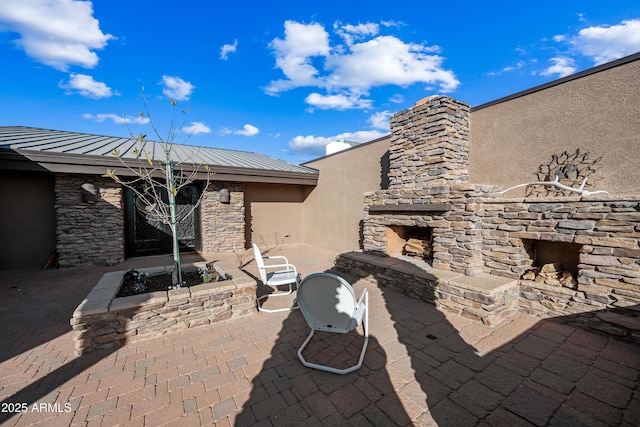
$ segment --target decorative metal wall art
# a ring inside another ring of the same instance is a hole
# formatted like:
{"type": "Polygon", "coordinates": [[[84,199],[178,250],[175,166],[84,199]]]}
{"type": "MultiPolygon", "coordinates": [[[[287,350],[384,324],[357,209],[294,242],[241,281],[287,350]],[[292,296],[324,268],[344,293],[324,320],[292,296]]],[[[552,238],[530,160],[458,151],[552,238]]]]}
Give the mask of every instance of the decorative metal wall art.
{"type": "Polygon", "coordinates": [[[577,193],[584,197],[596,194],[609,192],[603,190],[593,191],[586,190],[585,187],[593,187],[593,183],[587,184],[587,178],[594,178],[595,173],[599,170],[599,163],[602,158],[590,159],[590,153],[577,150],[572,154],[566,151],[558,155],[554,154],[548,163],[541,164],[535,174],[538,180],[531,182],[514,186],[496,194],[503,194],[517,188],[526,187],[526,196],[567,196],[573,193],[577,193]]]}

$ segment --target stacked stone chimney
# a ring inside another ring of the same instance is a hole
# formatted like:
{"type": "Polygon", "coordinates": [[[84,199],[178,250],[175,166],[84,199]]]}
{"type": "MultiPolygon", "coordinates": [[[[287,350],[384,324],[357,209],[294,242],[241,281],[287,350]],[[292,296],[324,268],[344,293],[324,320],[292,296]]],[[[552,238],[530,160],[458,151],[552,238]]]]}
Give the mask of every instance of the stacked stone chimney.
{"type": "Polygon", "coordinates": [[[430,194],[450,193],[451,186],[466,183],[468,179],[469,151],[469,105],[444,96],[432,96],[416,102],[413,108],[402,111],[392,116],[391,121],[392,132],[390,154],[389,189],[418,190],[428,188],[430,194]]]}

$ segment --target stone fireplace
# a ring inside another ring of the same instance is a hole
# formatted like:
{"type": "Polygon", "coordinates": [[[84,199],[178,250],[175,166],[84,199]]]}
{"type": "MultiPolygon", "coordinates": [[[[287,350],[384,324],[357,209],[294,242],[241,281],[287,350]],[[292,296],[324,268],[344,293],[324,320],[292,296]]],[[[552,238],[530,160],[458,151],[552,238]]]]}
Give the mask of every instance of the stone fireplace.
{"type": "MultiPolygon", "coordinates": [[[[433,96],[418,102],[414,107],[395,114],[391,119],[391,139],[388,189],[366,193],[363,232],[363,253],[399,258],[407,255],[406,248],[409,241],[427,242],[429,255],[417,255],[429,263],[424,271],[449,278],[444,281],[433,280],[426,299],[451,310],[484,320],[501,319],[512,312],[505,283],[516,283],[517,308],[543,317],[574,315],[578,322],[625,337],[640,340],[640,220],[640,196],[619,196],[503,197],[496,186],[470,183],[468,177],[469,155],[469,105],[444,96],[433,96]],[[482,288],[489,294],[502,288],[502,297],[479,305],[463,301],[467,288],[450,290],[452,273],[457,274],[458,283],[493,279],[494,287],[482,288]],[[496,308],[497,300],[503,308],[496,308]]],[[[420,299],[423,294],[416,283],[410,293],[420,299]]]]}
{"type": "Polygon", "coordinates": [[[419,101],[413,108],[398,113],[391,118],[392,135],[389,156],[389,189],[365,194],[365,209],[368,213],[364,222],[364,250],[394,255],[386,249],[395,246],[393,233],[387,232],[390,227],[401,227],[405,229],[428,228],[431,239],[431,263],[433,267],[473,276],[483,273],[481,246],[481,225],[471,197],[485,195],[491,190],[489,186],[473,186],[468,183],[469,121],[469,106],[447,97],[437,96],[419,101]]]}

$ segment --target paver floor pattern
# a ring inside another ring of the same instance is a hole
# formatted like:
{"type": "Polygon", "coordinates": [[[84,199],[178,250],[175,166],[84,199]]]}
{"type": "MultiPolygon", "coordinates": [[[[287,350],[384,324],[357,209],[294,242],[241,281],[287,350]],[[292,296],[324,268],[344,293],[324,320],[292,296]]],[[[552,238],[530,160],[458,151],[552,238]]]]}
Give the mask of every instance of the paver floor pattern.
{"type": "MultiPolygon", "coordinates": [[[[165,262],[168,258],[133,259],[120,266],[41,271],[20,271],[4,274],[0,280],[0,340],[0,398],[3,406],[0,421],[3,425],[176,426],[414,425],[429,426],[640,426],[640,347],[575,328],[561,319],[541,320],[521,313],[498,328],[490,328],[361,280],[353,282],[357,295],[366,286],[370,293],[370,342],[361,370],[342,376],[305,368],[295,354],[309,330],[300,312],[263,313],[171,333],[152,339],[75,357],[69,320],[74,309],[104,272],[165,262]]],[[[361,328],[356,334],[317,334],[305,353],[308,360],[345,366],[357,359],[362,339],[361,328]]],[[[289,245],[270,249],[272,255],[286,255],[304,275],[331,269],[336,253],[306,245],[289,245]]],[[[243,268],[255,277],[257,272],[250,256],[214,255],[210,258],[246,263],[243,268]]]]}

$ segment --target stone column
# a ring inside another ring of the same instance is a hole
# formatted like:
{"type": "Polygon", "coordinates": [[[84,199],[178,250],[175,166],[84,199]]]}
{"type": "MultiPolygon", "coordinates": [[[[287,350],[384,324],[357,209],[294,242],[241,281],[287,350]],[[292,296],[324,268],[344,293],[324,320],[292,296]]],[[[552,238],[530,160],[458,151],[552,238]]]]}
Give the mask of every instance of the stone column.
{"type": "Polygon", "coordinates": [[[70,267],[82,265],[99,264],[113,265],[124,261],[124,223],[122,193],[122,188],[112,180],[90,175],[55,174],[55,206],[57,227],[56,231],[57,237],[56,247],[59,265],[63,267],[70,267]],[[86,183],[93,184],[97,192],[97,200],[93,203],[84,203],[81,194],[81,186],[86,183]]]}
{"type": "Polygon", "coordinates": [[[468,182],[469,144],[469,105],[445,96],[432,96],[419,101],[411,108],[397,113],[391,117],[391,139],[390,156],[389,189],[418,190],[428,188],[430,194],[448,193],[452,185],[462,184],[468,182]]]}
{"type": "Polygon", "coordinates": [[[201,207],[202,235],[202,252],[207,253],[214,253],[240,251],[245,250],[245,221],[244,198],[244,187],[242,183],[224,182],[210,182],[205,192],[201,207]],[[219,194],[222,189],[228,190],[230,198],[229,203],[221,203],[219,194]]]}

